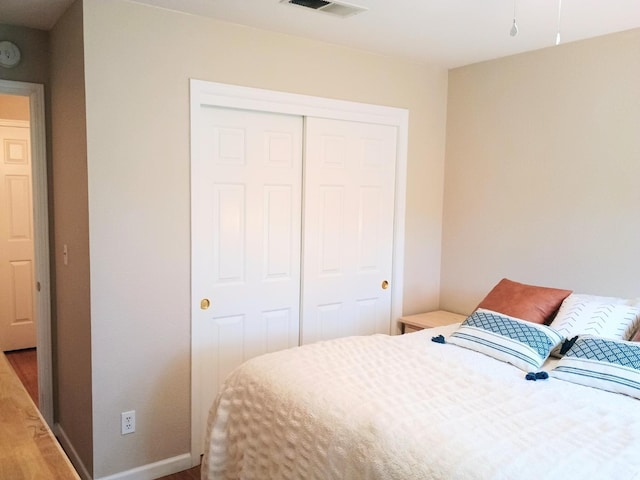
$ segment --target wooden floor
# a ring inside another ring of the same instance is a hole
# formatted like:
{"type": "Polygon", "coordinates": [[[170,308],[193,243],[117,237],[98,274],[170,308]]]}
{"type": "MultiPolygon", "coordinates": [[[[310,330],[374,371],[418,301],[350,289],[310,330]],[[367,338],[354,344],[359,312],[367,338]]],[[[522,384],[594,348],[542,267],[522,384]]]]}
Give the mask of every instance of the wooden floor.
{"type": "MultiPolygon", "coordinates": [[[[5,352],[6,357],[37,407],[38,401],[37,355],[35,349],[27,349],[9,352],[5,352]]],[[[157,480],[200,480],[200,466],[187,470],[163,477],[157,480]]]]}
{"type": "Polygon", "coordinates": [[[71,463],[37,409],[13,367],[4,354],[0,354],[0,478],[15,480],[45,479],[68,480],[81,480],[71,463]]]}
{"type": "Polygon", "coordinates": [[[163,477],[157,480],[200,480],[200,465],[191,469],[176,473],[168,476],[163,477]]]}
{"type": "Polygon", "coordinates": [[[9,362],[32,399],[36,406],[38,406],[38,392],[37,359],[37,353],[35,348],[19,350],[4,353],[9,362]]]}

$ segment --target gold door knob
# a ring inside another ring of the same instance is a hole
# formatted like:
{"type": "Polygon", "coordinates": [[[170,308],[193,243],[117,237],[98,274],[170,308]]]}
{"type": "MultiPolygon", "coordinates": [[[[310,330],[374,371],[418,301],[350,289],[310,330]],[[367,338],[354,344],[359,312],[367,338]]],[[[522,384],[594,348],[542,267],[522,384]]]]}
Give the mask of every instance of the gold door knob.
{"type": "Polygon", "coordinates": [[[382,289],[386,289],[385,290],[389,287],[389,282],[386,280],[384,280],[381,285],[382,289]]]}
{"type": "Polygon", "coordinates": [[[205,299],[207,298],[203,299],[202,299],[200,303],[200,308],[203,310],[205,310],[209,308],[210,307],[210,303],[209,299],[205,299]]]}

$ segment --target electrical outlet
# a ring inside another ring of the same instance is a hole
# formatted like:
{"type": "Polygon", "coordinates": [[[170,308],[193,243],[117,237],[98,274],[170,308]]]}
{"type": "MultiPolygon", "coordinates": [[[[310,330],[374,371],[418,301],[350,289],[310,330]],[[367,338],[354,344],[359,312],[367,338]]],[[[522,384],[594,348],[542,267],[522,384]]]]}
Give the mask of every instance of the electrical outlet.
{"type": "Polygon", "coordinates": [[[121,434],[124,435],[136,432],[135,431],[135,410],[124,412],[121,413],[121,434]]]}

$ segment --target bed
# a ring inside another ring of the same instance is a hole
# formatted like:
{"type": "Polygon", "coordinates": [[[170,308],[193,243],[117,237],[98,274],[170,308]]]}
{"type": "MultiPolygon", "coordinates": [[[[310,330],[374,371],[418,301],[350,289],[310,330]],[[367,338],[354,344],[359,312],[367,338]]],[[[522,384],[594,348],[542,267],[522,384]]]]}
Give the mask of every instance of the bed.
{"type": "Polygon", "coordinates": [[[632,396],[583,385],[555,376],[526,379],[528,373],[552,372],[563,360],[551,356],[531,372],[476,350],[451,343],[464,326],[457,324],[399,336],[378,335],[337,339],[269,354],[247,361],[230,375],[213,405],[208,421],[202,469],[202,479],[514,479],[640,479],[640,400],[632,396]]]}

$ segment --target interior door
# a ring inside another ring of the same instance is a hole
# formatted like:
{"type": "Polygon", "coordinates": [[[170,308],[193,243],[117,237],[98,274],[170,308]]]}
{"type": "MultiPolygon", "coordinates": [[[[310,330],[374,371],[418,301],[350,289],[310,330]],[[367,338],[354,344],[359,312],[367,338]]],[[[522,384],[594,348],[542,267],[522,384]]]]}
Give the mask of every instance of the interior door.
{"type": "Polygon", "coordinates": [[[4,351],[36,347],[36,322],[34,316],[34,252],[30,142],[30,130],[28,126],[7,126],[3,123],[0,128],[0,350],[4,351]]]}
{"type": "Polygon", "coordinates": [[[199,429],[206,424],[207,414],[223,380],[240,363],[257,355],[299,345],[302,149],[302,117],[211,107],[199,107],[195,147],[192,153],[192,279],[193,305],[192,334],[194,382],[199,386],[199,429]]]}
{"type": "Polygon", "coordinates": [[[302,344],[350,335],[364,335],[376,333],[389,333],[391,308],[394,202],[397,127],[391,126],[352,122],[308,117],[305,121],[305,148],[303,268],[302,329],[302,344]]]}

